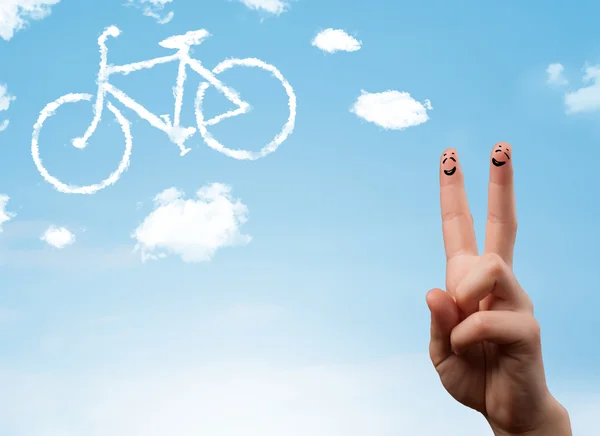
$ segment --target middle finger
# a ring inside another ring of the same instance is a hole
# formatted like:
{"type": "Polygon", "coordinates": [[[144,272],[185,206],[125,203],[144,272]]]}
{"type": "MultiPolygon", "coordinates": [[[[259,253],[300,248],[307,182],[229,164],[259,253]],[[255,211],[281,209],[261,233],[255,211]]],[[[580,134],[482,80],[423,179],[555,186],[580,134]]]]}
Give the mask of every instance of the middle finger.
{"type": "Polygon", "coordinates": [[[490,166],[490,176],[488,192],[488,212],[484,253],[495,253],[501,256],[508,265],[512,264],[517,228],[517,222],[513,181],[512,146],[504,141],[495,145],[492,151],[490,166]]]}

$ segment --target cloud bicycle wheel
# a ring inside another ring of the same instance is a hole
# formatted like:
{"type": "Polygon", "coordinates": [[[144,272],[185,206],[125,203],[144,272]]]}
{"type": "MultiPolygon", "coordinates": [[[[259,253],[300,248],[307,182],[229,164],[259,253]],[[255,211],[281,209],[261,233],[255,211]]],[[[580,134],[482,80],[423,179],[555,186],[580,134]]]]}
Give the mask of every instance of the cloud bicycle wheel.
{"type": "Polygon", "coordinates": [[[203,112],[203,99],[206,91],[210,85],[206,82],[201,83],[198,89],[195,104],[196,119],[199,132],[208,146],[230,157],[241,160],[256,160],[265,156],[276,150],[280,144],[284,142],[293,131],[295,126],[296,110],[297,103],[295,94],[292,87],[277,68],[258,59],[254,58],[234,59],[228,59],[218,64],[212,71],[216,75],[236,66],[251,67],[260,68],[269,72],[281,83],[286,92],[288,99],[289,116],[281,131],[266,145],[258,151],[254,151],[239,149],[231,149],[226,147],[213,137],[213,136],[208,130],[206,121],[203,112]]]}
{"type": "Polygon", "coordinates": [[[116,182],[129,166],[129,162],[132,150],[132,140],[129,121],[108,101],[106,107],[114,116],[119,124],[124,135],[125,150],[123,155],[116,170],[111,173],[107,178],[98,183],[84,186],[69,185],[61,181],[47,171],[42,162],[39,151],[39,135],[45,121],[54,115],[57,109],[64,104],[77,103],[84,101],[89,102],[93,96],[89,94],[67,94],[46,105],[34,126],[32,137],[31,149],[33,160],[37,168],[44,180],[53,185],[59,192],[71,194],[92,194],[116,182]]]}

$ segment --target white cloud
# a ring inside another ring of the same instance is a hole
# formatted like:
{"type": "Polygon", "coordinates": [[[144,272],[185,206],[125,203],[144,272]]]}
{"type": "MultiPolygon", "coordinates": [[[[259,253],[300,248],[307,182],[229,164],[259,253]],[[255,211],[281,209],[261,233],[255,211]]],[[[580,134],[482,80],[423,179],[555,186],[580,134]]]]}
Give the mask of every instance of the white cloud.
{"type": "Polygon", "coordinates": [[[290,3],[282,0],[240,0],[244,5],[251,9],[258,10],[263,10],[269,13],[273,14],[278,15],[286,11],[290,3]]]}
{"type": "Polygon", "coordinates": [[[585,74],[583,78],[583,83],[590,83],[589,85],[565,94],[565,100],[566,112],[570,114],[595,111],[600,110],[600,65],[588,66],[585,70],[585,74]]]}
{"type": "Polygon", "coordinates": [[[559,63],[553,63],[548,66],[546,70],[547,76],[547,83],[551,85],[556,85],[560,86],[568,84],[568,80],[563,75],[564,70],[564,66],[559,63]]]}
{"type": "MultiPolygon", "coordinates": [[[[186,366],[160,366],[141,360],[145,365],[135,364],[136,370],[125,370],[75,372],[71,369],[63,375],[49,371],[30,373],[15,369],[0,370],[0,428],[2,433],[37,436],[80,436],[86,433],[95,436],[166,435],[189,436],[203,435],[220,436],[329,436],[333,435],[360,436],[370,435],[385,436],[409,435],[430,436],[457,434],[464,436],[492,435],[489,426],[481,415],[459,404],[445,392],[427,356],[407,354],[371,362],[345,364],[281,365],[227,361],[186,366]]],[[[597,411],[600,406],[600,398],[580,394],[566,404],[573,420],[574,434],[588,436],[597,435],[597,411]]]]}
{"type": "Polygon", "coordinates": [[[6,222],[13,218],[16,214],[9,212],[6,210],[8,201],[9,201],[10,197],[4,194],[0,194],[0,232],[2,232],[2,225],[6,222]]]}
{"type": "Polygon", "coordinates": [[[6,85],[4,85],[0,84],[0,111],[4,111],[8,110],[12,101],[16,100],[16,97],[13,96],[9,94],[8,93],[6,85]]]}
{"type": "Polygon", "coordinates": [[[344,51],[351,52],[358,51],[361,47],[361,42],[356,39],[342,30],[329,28],[320,32],[312,41],[312,45],[326,52],[331,53],[338,51],[344,51]]]}
{"type": "MultiPolygon", "coordinates": [[[[0,84],[0,112],[8,110],[12,101],[16,100],[16,98],[8,93],[6,85],[0,84]]],[[[9,120],[4,120],[0,122],[0,132],[6,130],[9,124],[9,120]]]]}
{"type": "Polygon", "coordinates": [[[219,248],[250,243],[251,237],[240,233],[240,226],[247,221],[248,208],[238,200],[234,200],[231,195],[231,187],[217,182],[198,189],[196,195],[198,199],[183,200],[184,193],[176,188],[168,188],[154,198],[155,208],[135,231],[132,237],[137,240],[136,250],[141,250],[143,260],[154,259],[171,254],[180,256],[184,262],[201,262],[210,260],[219,248]]]}
{"type": "Polygon", "coordinates": [[[39,20],[48,16],[51,11],[51,6],[60,2],[60,0],[0,0],[0,37],[7,41],[13,37],[14,33],[22,29],[27,26],[29,20],[39,20]]]}
{"type": "Polygon", "coordinates": [[[174,0],[128,0],[129,4],[134,5],[142,9],[144,15],[153,18],[160,24],[164,24],[168,23],[172,20],[174,16],[174,12],[170,11],[165,15],[161,17],[161,13],[164,9],[166,5],[172,3],[174,0]]]}
{"type": "Polygon", "coordinates": [[[74,234],[70,232],[67,228],[63,227],[57,227],[50,225],[41,237],[41,239],[50,245],[56,248],[61,249],[65,247],[74,243],[76,238],[74,234]]]}
{"type": "Polygon", "coordinates": [[[406,128],[424,123],[429,119],[427,111],[433,109],[429,100],[425,100],[423,104],[412,98],[408,92],[403,92],[392,90],[379,93],[369,93],[363,90],[361,94],[351,109],[353,113],[367,121],[374,123],[386,129],[401,130],[406,128]]]}

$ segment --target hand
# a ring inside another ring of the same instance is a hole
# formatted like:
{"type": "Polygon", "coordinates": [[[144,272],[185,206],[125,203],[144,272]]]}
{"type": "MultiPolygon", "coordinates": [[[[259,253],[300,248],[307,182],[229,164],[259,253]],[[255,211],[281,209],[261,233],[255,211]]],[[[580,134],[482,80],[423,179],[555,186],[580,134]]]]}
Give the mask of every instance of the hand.
{"type": "Polygon", "coordinates": [[[478,255],[472,216],[469,210],[461,167],[456,149],[446,149],[441,158],[440,179],[443,234],[447,261],[446,276],[446,292],[436,288],[427,293],[427,303],[431,312],[430,357],[446,390],[459,402],[483,414],[497,436],[520,435],[571,435],[569,419],[565,409],[551,396],[546,383],[541,348],[540,327],[533,315],[532,301],[520,286],[512,271],[513,254],[517,225],[513,182],[512,148],[508,143],[497,143],[492,150],[488,199],[488,213],[484,254],[478,255]]]}

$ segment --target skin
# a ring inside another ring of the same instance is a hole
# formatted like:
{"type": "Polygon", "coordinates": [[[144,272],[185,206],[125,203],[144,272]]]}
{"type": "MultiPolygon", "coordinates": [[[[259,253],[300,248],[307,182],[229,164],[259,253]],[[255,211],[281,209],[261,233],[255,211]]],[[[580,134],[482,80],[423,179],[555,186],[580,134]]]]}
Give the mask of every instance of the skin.
{"type": "Polygon", "coordinates": [[[442,156],[442,161],[441,159],[442,169],[443,173],[447,176],[450,176],[456,173],[457,168],[456,153],[453,149],[448,149],[442,156]]]}
{"type": "Polygon", "coordinates": [[[450,395],[462,404],[479,412],[486,418],[496,436],[572,436],[569,414],[552,395],[547,387],[541,349],[540,327],[533,315],[533,302],[519,284],[513,272],[513,253],[517,230],[517,222],[513,180],[512,147],[503,141],[495,145],[490,155],[490,176],[488,188],[488,212],[484,253],[478,253],[473,223],[464,186],[464,178],[457,151],[451,148],[444,151],[440,160],[440,183],[443,236],[447,261],[446,272],[446,290],[433,289],[425,296],[431,315],[430,357],[443,385],[450,395]]]}
{"type": "Polygon", "coordinates": [[[492,153],[492,157],[491,161],[494,166],[499,167],[505,165],[511,158],[511,153],[510,149],[511,149],[510,145],[504,142],[499,142],[501,143],[496,144],[492,153]]]}

